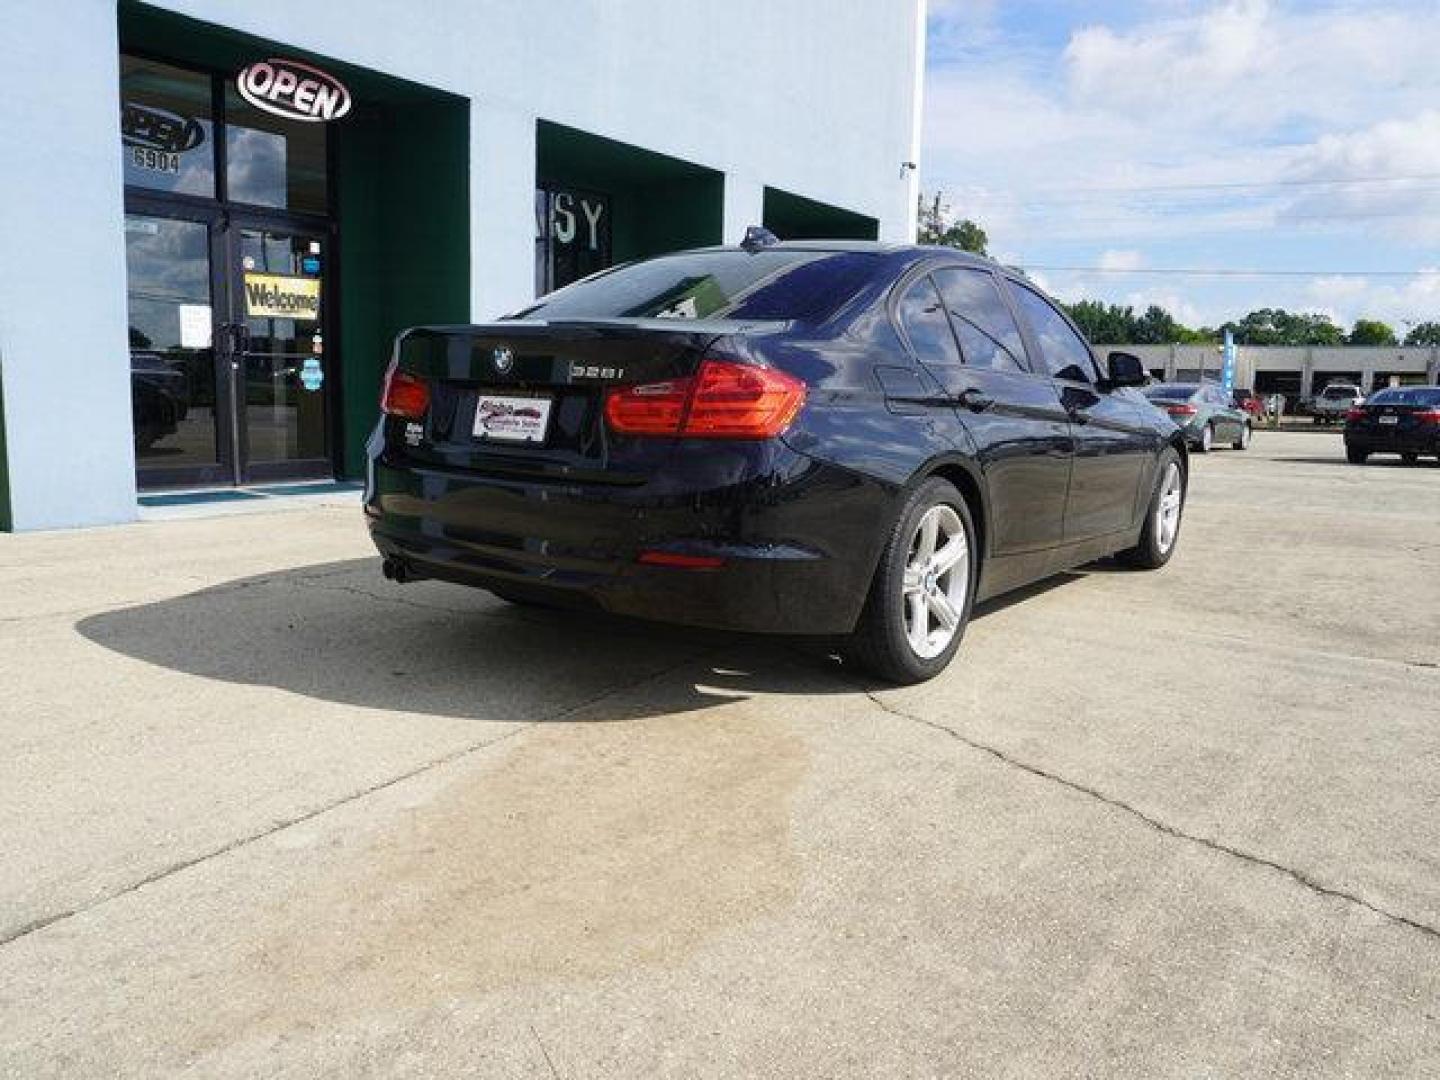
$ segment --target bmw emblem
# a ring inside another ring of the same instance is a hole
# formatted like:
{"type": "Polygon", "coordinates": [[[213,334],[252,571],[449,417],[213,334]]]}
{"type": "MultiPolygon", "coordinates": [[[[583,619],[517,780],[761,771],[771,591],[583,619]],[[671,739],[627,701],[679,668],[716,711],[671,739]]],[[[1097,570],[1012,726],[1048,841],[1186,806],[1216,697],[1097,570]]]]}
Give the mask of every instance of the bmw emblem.
{"type": "Polygon", "coordinates": [[[514,365],[514,356],[512,351],[509,347],[501,346],[494,349],[492,355],[492,361],[495,368],[501,374],[509,373],[514,365]]]}

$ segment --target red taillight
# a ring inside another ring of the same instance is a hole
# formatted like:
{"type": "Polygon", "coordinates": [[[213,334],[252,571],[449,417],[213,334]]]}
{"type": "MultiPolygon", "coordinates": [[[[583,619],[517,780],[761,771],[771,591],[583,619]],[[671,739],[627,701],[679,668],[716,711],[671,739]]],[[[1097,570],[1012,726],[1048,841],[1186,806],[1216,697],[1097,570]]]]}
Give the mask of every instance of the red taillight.
{"type": "Polygon", "coordinates": [[[717,556],[705,556],[655,550],[641,551],[637,561],[642,564],[684,569],[716,569],[724,566],[724,558],[717,556]]]}
{"type": "Polygon", "coordinates": [[[806,383],[775,369],[728,361],[705,360],[696,376],[611,390],[606,397],[606,417],[612,429],[620,434],[647,435],[677,435],[700,438],[762,439],[776,436],[788,427],[805,401],[806,383]]]}
{"type": "Polygon", "coordinates": [[[1365,419],[1366,415],[1365,409],[1357,407],[1352,407],[1346,411],[1346,418],[1347,422],[1357,422],[1365,419]]]}
{"type": "Polygon", "coordinates": [[[422,419],[428,409],[430,398],[429,386],[423,379],[398,371],[393,361],[386,373],[381,398],[381,409],[385,414],[413,420],[422,419]]]}
{"type": "Polygon", "coordinates": [[[1166,407],[1168,413],[1172,416],[1182,416],[1187,417],[1196,415],[1197,411],[1196,406],[1181,404],[1183,405],[1174,405],[1166,407]]]}
{"type": "Polygon", "coordinates": [[[606,419],[611,429],[619,433],[634,435],[674,435],[679,432],[692,391],[694,379],[686,377],[663,382],[613,389],[608,392],[605,402],[606,419]]]}
{"type": "Polygon", "coordinates": [[[1412,414],[1414,418],[1418,423],[1425,424],[1440,424],[1440,408],[1429,408],[1418,410],[1412,414]]]}

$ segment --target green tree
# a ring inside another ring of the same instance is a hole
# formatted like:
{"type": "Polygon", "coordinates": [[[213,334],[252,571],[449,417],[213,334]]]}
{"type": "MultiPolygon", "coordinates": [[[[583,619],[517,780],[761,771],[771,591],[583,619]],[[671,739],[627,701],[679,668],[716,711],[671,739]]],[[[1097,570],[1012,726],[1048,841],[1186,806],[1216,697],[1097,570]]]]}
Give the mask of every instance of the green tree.
{"type": "Polygon", "coordinates": [[[1407,334],[1403,343],[1408,346],[1440,346],[1440,322],[1434,321],[1424,321],[1413,326],[1407,334]]]}
{"type": "Polygon", "coordinates": [[[1221,336],[1227,328],[1232,331],[1237,344],[1257,346],[1275,345],[1280,346],[1335,345],[1344,344],[1345,333],[1325,315],[1318,313],[1291,313],[1281,309],[1263,308],[1249,313],[1240,320],[1224,323],[1219,329],[1221,336]]]}
{"type": "Polygon", "coordinates": [[[917,242],[926,245],[947,246],[987,257],[988,236],[983,228],[970,219],[952,220],[949,206],[943,202],[943,193],[938,191],[928,200],[922,193],[918,200],[917,229],[917,242]]]}
{"type": "Polygon", "coordinates": [[[1390,326],[1381,321],[1361,318],[1356,320],[1347,341],[1352,345],[1379,346],[1392,346],[1398,344],[1397,336],[1390,326]]]}
{"type": "Polygon", "coordinates": [[[1073,320],[1092,343],[1109,344],[1133,344],[1136,321],[1133,308],[1089,300],[1081,300],[1071,305],[1063,305],[1073,320]]]}
{"type": "Polygon", "coordinates": [[[1167,344],[1177,341],[1182,328],[1170,313],[1160,306],[1151,304],[1135,322],[1132,328],[1131,341],[1136,344],[1167,344]]]}

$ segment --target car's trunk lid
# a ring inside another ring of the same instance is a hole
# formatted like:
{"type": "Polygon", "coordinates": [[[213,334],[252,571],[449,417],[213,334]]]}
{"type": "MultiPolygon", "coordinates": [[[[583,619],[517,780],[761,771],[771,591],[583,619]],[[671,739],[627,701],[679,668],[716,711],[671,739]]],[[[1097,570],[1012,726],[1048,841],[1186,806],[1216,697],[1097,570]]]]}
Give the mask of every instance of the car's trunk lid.
{"type": "Polygon", "coordinates": [[[481,325],[416,328],[403,334],[397,343],[397,369],[427,380],[431,404],[420,431],[405,425],[391,435],[391,445],[417,462],[473,471],[611,483],[641,483],[657,466],[670,440],[617,438],[604,424],[604,393],[613,386],[661,382],[693,375],[717,340],[750,328],[729,320],[600,319],[579,321],[502,321],[481,325]]]}

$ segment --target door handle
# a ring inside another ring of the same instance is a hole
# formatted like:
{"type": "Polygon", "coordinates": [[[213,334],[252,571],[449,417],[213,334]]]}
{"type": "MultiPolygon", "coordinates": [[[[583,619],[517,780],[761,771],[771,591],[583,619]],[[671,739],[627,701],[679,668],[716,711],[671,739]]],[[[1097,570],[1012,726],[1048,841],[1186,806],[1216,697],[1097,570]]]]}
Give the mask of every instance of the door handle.
{"type": "Polygon", "coordinates": [[[986,395],[978,389],[971,387],[960,392],[956,398],[956,402],[970,411],[978,413],[986,411],[994,404],[994,399],[986,395]]]}

